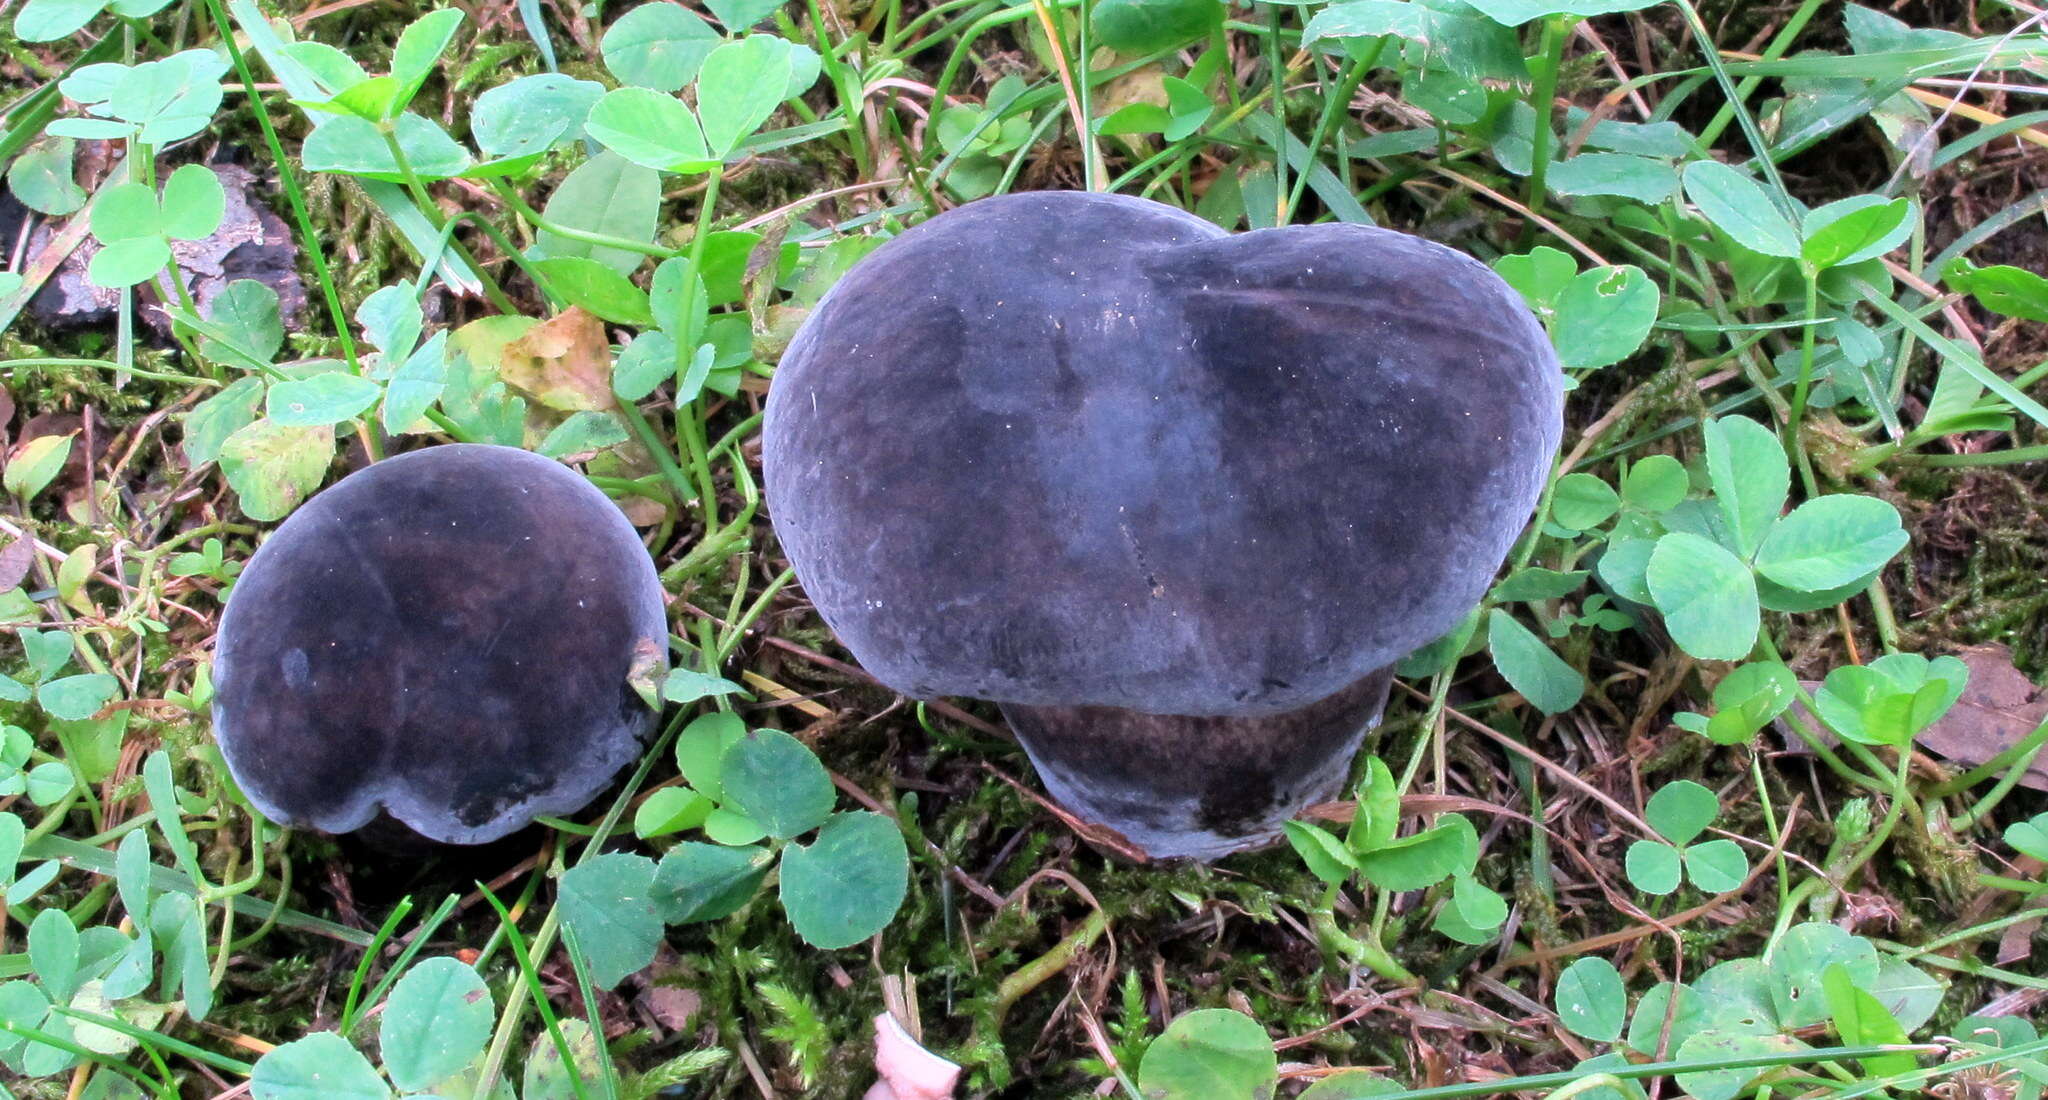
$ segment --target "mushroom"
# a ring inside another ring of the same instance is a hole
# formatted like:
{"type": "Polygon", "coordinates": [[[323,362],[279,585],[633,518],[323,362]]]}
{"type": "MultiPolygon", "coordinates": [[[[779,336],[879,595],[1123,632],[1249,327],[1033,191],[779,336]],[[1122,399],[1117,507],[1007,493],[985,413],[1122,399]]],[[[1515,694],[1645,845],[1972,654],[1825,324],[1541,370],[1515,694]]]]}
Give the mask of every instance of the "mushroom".
{"type": "Polygon", "coordinates": [[[1395,661],[1451,630],[1480,599],[1536,504],[1561,436],[1562,374],[1544,332],[1516,293],[1479,261],[1412,235],[1353,225],[1317,225],[1232,234],[1159,202],[1112,195],[1047,191],[976,201],[902,234],[852,268],[809,317],[777,368],[764,428],[765,486],[775,528],[805,591],[846,647],[883,683],[909,696],[962,695],[997,701],[1051,794],[1080,816],[1111,827],[1151,856],[1209,858],[1272,841],[1286,818],[1340,790],[1361,739],[1383,708],[1395,661]]]}
{"type": "Polygon", "coordinates": [[[445,445],[393,457],[353,473],[302,506],[255,552],[230,597],[216,644],[213,728],[230,772],[252,805],[273,821],[335,833],[357,830],[386,814],[429,840],[478,845],[505,836],[542,814],[570,814],[584,807],[639,755],[657,716],[628,682],[665,667],[668,638],[663,594],[649,555],[617,506],[580,475],[556,462],[509,446],[445,445]]]}

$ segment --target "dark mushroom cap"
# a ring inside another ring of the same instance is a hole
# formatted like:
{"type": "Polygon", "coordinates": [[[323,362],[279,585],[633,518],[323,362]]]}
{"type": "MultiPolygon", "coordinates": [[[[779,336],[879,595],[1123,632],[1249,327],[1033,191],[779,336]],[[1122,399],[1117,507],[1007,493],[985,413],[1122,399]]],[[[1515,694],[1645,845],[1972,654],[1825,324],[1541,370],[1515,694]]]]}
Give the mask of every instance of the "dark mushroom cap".
{"type": "Polygon", "coordinates": [[[1294,227],[1235,235],[1160,203],[1113,195],[1044,191],[976,201],[900,235],[851,270],[818,306],[778,366],[765,426],[766,485],[777,532],[811,600],[864,667],[911,696],[956,694],[1022,704],[1109,706],[1180,715],[1265,716],[1321,700],[1446,632],[1480,599],[1536,502],[1561,435],[1562,374],[1545,334],[1517,294],[1480,262],[1416,236],[1347,224],[1294,227]]]}
{"type": "Polygon", "coordinates": [[[361,828],[383,811],[427,838],[460,845],[496,840],[542,815],[582,809],[638,756],[656,717],[627,683],[636,663],[665,665],[667,633],[662,591],[650,557],[620,510],[587,480],[556,462],[512,447],[448,444],[393,457],[352,474],[304,504],[255,553],[233,591],[216,642],[215,734],[231,772],[252,803],[273,821],[338,833],[361,828]]]}

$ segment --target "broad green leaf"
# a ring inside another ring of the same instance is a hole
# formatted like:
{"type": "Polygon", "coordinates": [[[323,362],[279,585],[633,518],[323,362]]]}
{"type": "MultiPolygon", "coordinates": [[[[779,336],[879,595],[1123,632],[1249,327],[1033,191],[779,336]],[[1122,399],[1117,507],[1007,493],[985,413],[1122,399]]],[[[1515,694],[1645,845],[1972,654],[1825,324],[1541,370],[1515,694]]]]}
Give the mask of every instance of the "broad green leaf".
{"type": "Polygon", "coordinates": [[[2028,820],[2015,823],[2007,827],[2003,835],[2006,842],[2021,854],[2048,862],[2048,814],[2042,814],[2028,820]]]}
{"type": "Polygon", "coordinates": [[[246,376],[210,397],[192,410],[185,419],[184,446],[187,461],[196,466],[216,460],[227,437],[256,420],[265,392],[263,380],[246,376]]]}
{"type": "Polygon", "coordinates": [[[1458,814],[1445,815],[1435,827],[1368,852],[1358,853],[1359,869],[1366,879],[1382,889],[1398,892],[1431,886],[1455,874],[1469,874],[1477,860],[1477,835],[1470,822],[1458,814]]]}
{"type": "Polygon", "coordinates": [[[1099,0],[1090,11],[1096,41],[1122,54],[1135,57],[1175,48],[1204,39],[1222,25],[1225,9],[1220,0],[1099,0]]]}
{"type": "Polygon", "coordinates": [[[1557,300],[1554,332],[1562,365],[1571,369],[1590,369],[1614,364],[1632,355],[1641,347],[1658,315],[1661,298],[1658,288],[1639,267],[1626,265],[1590,270],[1575,277],[1557,300]]]}
{"type": "Polygon", "coordinates": [[[389,1100],[392,1093],[366,1058],[337,1033],[321,1032],[282,1045],[264,1054],[257,1062],[250,1083],[250,1095],[257,1100],[389,1100]]]}
{"type": "Polygon", "coordinates": [[[551,457],[558,458],[612,447],[627,441],[631,436],[612,413],[593,410],[582,410],[573,414],[545,437],[535,452],[551,457]]]}
{"type": "MultiPolygon", "coordinates": [[[[1872,995],[1857,987],[1846,967],[1838,963],[1829,966],[1822,974],[1822,987],[1836,1032],[1843,1044],[1853,1046],[1904,1044],[1910,1041],[1903,1028],[1872,995]]],[[[1863,1059],[1866,1072],[1885,1075],[1910,1073],[1917,1068],[1917,1061],[1910,1054],[1898,1053],[1863,1059]]]]}
{"type": "Polygon", "coordinates": [[[1709,893],[1722,893],[1739,887],[1748,873],[1748,864],[1740,846],[1734,841],[1726,839],[1715,839],[1686,847],[1681,854],[1688,877],[1697,888],[1709,893]]]}
{"type": "Polygon", "coordinates": [[[369,295],[357,309],[355,319],[364,330],[365,339],[383,353],[388,362],[399,362],[415,348],[424,325],[424,317],[415,286],[410,282],[403,281],[377,289],[369,295]]]}
{"type": "MultiPolygon", "coordinates": [[[[238,279],[227,284],[204,308],[204,316],[219,331],[221,339],[202,335],[200,346],[202,353],[215,360],[242,370],[260,371],[271,364],[283,346],[285,337],[276,290],[254,279],[238,279]]],[[[187,445],[189,454],[191,440],[191,423],[187,422],[187,445]]]]}
{"type": "Polygon", "coordinates": [[[725,801],[722,777],[722,766],[726,752],[747,734],[745,723],[732,712],[715,712],[695,718],[680,733],[675,744],[674,755],[680,772],[691,786],[717,802],[725,801]]]}
{"type": "Polygon", "coordinates": [[[1645,817],[1649,824],[1674,845],[1683,846],[1697,838],[1719,814],[1720,808],[1717,797],[1708,788],[1689,780],[1678,780],[1667,784],[1652,795],[1645,807],[1645,817]]]}
{"type": "MultiPolygon", "coordinates": [[[[1805,1049],[1805,1044],[1787,1035],[1733,1033],[1707,1029],[1691,1036],[1672,1053],[1675,1061],[1697,1065],[1717,1065],[1749,1058],[1784,1054],[1805,1049]]],[[[1696,1100],[1734,1100],[1767,1070],[1759,1068],[1729,1068],[1676,1074],[1675,1079],[1684,1092],[1696,1100]]]]}
{"type": "Polygon", "coordinates": [[[1783,510],[1790,489],[1790,470],[1783,446],[1776,434],[1752,419],[1731,416],[1709,421],[1704,427],[1709,478],[1737,552],[1746,559],[1754,555],[1783,510]]]}
{"type": "Polygon", "coordinates": [[[51,42],[66,38],[80,30],[105,8],[104,0],[27,0],[15,15],[13,27],[15,35],[23,42],[51,42]]]}
{"type": "Polygon", "coordinates": [[[88,281],[96,286],[108,289],[127,287],[149,280],[161,272],[171,262],[172,254],[168,244],[162,237],[140,237],[115,241],[104,246],[92,256],[87,269],[88,281]]]}
{"type": "Polygon", "coordinates": [[[746,695],[744,689],[731,681],[687,668],[674,668],[666,675],[661,691],[662,698],[671,703],[687,704],[704,698],[732,694],[746,695]]]}
{"type": "Polygon", "coordinates": [[[89,216],[89,224],[94,237],[104,243],[156,236],[162,234],[162,216],[158,197],[147,186],[136,183],[122,183],[103,189],[89,216]]]}
{"type": "Polygon", "coordinates": [[[1609,152],[1586,152],[1553,164],[1546,178],[1550,191],[1566,195],[1608,195],[1619,196],[1654,205],[1669,199],[1679,188],[1679,175],[1667,160],[1659,158],[1609,152]]]}
{"type": "Polygon", "coordinates": [[[772,838],[787,839],[817,828],[830,814],[836,797],[829,775],[810,748],[784,732],[763,729],[750,731],[725,750],[719,768],[725,803],[759,823],[772,838]]]}
{"type": "Polygon", "coordinates": [[[1622,482],[1621,495],[1626,505],[1654,513],[1661,513],[1674,507],[1683,500],[1689,487],[1689,478],[1683,465],[1669,455],[1650,455],[1632,465],[1622,482]]]}
{"type": "Polygon", "coordinates": [[[1489,644],[1496,666],[1504,678],[1534,706],[1546,714],[1562,713],[1578,703],[1584,693],[1584,681],[1579,672],[1556,655],[1548,645],[1503,610],[1495,608],[1488,614],[1489,644]]]}
{"type": "Polygon", "coordinates": [[[23,629],[17,632],[17,639],[22,645],[31,670],[38,682],[47,680],[69,664],[75,652],[73,639],[67,630],[36,631],[23,629]]]}
{"type": "Polygon", "coordinates": [[[1730,552],[1704,537],[1687,533],[1672,533],[1658,540],[1645,569],[1646,585],[1674,640],[1692,656],[1705,660],[1741,660],[1754,646],[1761,619],[1755,583],[1748,568],[1730,552]]]}
{"type": "Polygon", "coordinates": [[[1556,301],[1577,275],[1577,265],[1570,255],[1558,249],[1546,245],[1536,247],[1528,253],[1503,256],[1493,263],[1494,271],[1518,291],[1533,311],[1548,318],[1554,314],[1556,301]]]}
{"type": "Polygon", "coordinates": [[[651,897],[655,874],[655,863],[647,857],[623,853],[603,853],[587,859],[562,874],[558,904],[564,924],[575,929],[580,944],[589,959],[593,984],[608,989],[653,961],[662,936],[662,923],[651,897]]]}
{"type": "Polygon", "coordinates": [[[1671,1016],[1667,1049],[1674,1049],[1706,1026],[1708,1013],[1701,997],[1692,987],[1664,981],[1656,984],[1638,1001],[1628,1029],[1626,1045],[1639,1053],[1656,1057],[1660,1040],[1664,1038],[1667,1013],[1671,1016]],[[1677,1002],[1675,1009],[1670,1005],[1675,992],[1677,1002]]]}
{"type": "Polygon", "coordinates": [[[395,435],[418,429],[427,411],[446,389],[447,368],[446,355],[447,331],[437,332],[411,354],[391,377],[385,387],[380,419],[385,431],[395,435]]]}
{"type": "Polygon", "coordinates": [[[12,813],[0,812],[0,886],[11,885],[14,879],[16,867],[25,841],[25,827],[20,818],[12,813]]]}
{"type": "Polygon", "coordinates": [[[880,932],[897,913],[907,889],[909,867],[907,848],[897,824],[881,814],[858,812],[831,815],[811,845],[792,844],[784,849],[780,873],[780,898],[792,928],[811,946],[829,950],[852,946],[880,932]]]}
{"type": "Polygon", "coordinates": [[[286,42],[281,50],[284,57],[304,68],[321,89],[330,94],[337,94],[369,79],[369,74],[344,51],[322,42],[310,41],[286,42]]]}
{"type": "Polygon", "coordinates": [[[717,47],[705,59],[696,81],[697,110],[707,148],[721,160],[731,156],[743,140],[764,124],[786,97],[791,73],[791,44],[773,35],[755,35],[717,47]]]}
{"type": "Polygon", "coordinates": [[[409,1091],[428,1089],[457,1074],[484,1050],[495,1022],[495,1005],[487,986],[472,967],[454,958],[436,957],[415,964],[393,987],[380,1021],[379,1046],[382,1061],[393,1082],[409,1091]]]}
{"type": "MultiPolygon", "coordinates": [[[[70,453],[74,435],[41,435],[19,446],[6,464],[4,473],[0,473],[0,483],[8,493],[24,500],[32,498],[49,485],[61,471],[70,453]]],[[[68,655],[70,642],[66,639],[65,650],[68,655]]]]}
{"type": "Polygon", "coordinates": [[[666,93],[678,92],[695,78],[705,59],[722,41],[716,30],[698,16],[678,4],[659,0],[634,6],[608,28],[599,43],[605,66],[623,83],[666,93]]]}
{"type": "Polygon", "coordinates": [[[392,100],[392,111],[402,110],[419,91],[452,41],[464,18],[460,8],[434,9],[413,22],[401,33],[393,51],[390,73],[399,86],[392,100]]]}
{"type": "Polygon", "coordinates": [[[1706,1029],[1754,1034],[1772,1034],[1781,1029],[1770,988],[1774,980],[1767,962],[1758,958],[1738,958],[1709,967],[1693,984],[1707,1018],[1703,1025],[1706,1029]]]}
{"type": "Polygon", "coordinates": [[[1290,845],[1316,877],[1327,883],[1340,884],[1347,881],[1358,868],[1357,860],[1343,841],[1327,830],[1304,822],[1288,821],[1283,823],[1283,832],[1290,845]]]}
{"type": "Polygon", "coordinates": [[[1756,571],[1778,584],[1801,591],[1821,591],[1846,585],[1881,568],[1909,542],[1894,505],[1876,498],[1849,493],[1813,498],[1774,523],[1757,552],[1756,571]]]}
{"type": "Polygon", "coordinates": [[[76,987],[80,955],[79,932],[63,909],[51,908],[38,913],[29,926],[27,940],[28,964],[46,993],[57,1002],[67,1001],[76,987]]]}
{"type": "Polygon", "coordinates": [[[104,119],[72,117],[54,119],[45,129],[46,136],[85,140],[98,140],[115,141],[128,139],[136,135],[138,129],[131,125],[104,119]]]}
{"type": "Polygon", "coordinates": [[[1364,1100],[1405,1091],[1399,1083],[1365,1070],[1349,1069],[1318,1078],[1297,1100],[1364,1100]]]}
{"type": "Polygon", "coordinates": [[[1572,473],[1558,479],[1553,491],[1550,518],[1560,526],[1579,531],[1589,530],[1603,523],[1619,509],[1620,499],[1613,488],[1598,476],[1582,473],[1572,473]]]}
{"type": "Polygon", "coordinates": [[[1471,6],[1491,18],[1507,26],[1516,26],[1538,19],[1556,15],[1587,16],[1635,11],[1654,6],[1662,0],[1468,0],[1471,6]]]}
{"type": "MultiPolygon", "coordinates": [[[[375,123],[353,116],[339,116],[329,119],[306,138],[301,150],[302,163],[308,170],[338,173],[391,182],[405,182],[405,175],[375,123]]],[[[415,175],[421,180],[430,181],[460,176],[473,164],[470,156],[438,123],[407,111],[396,116],[394,136],[415,175]]]]}
{"type": "Polygon", "coordinates": [[[1943,273],[1943,279],[1949,286],[1970,294],[1981,305],[1994,312],[2034,322],[2048,322],[2048,278],[2027,269],[2008,265],[1999,265],[1979,268],[1959,259],[1943,273]]]}
{"type": "Polygon", "coordinates": [[[1817,269],[1857,263],[1880,256],[1899,246],[1910,236],[1913,228],[1913,204],[1906,198],[1888,200],[1876,195],[1864,195],[1839,200],[1813,210],[1804,218],[1802,254],[1805,261],[1817,269]]]}
{"type": "Polygon", "coordinates": [[[298,428],[284,426],[267,419],[259,419],[232,433],[222,445],[218,460],[224,474],[237,493],[242,510],[249,518],[262,522],[282,519],[319,486],[334,455],[334,432],[328,427],[298,428]]]}
{"type": "Polygon", "coordinates": [[[42,214],[59,217],[73,213],[82,207],[89,196],[76,181],[73,168],[75,143],[71,138],[51,137],[30,144],[8,167],[7,178],[10,189],[24,205],[42,214]]]}
{"type": "Polygon", "coordinates": [[[1366,774],[1356,793],[1357,803],[1351,830],[1346,839],[1347,847],[1354,853],[1369,852],[1394,843],[1401,818],[1401,794],[1399,786],[1385,762],[1375,755],[1366,760],[1366,774]]]}
{"type": "Polygon", "coordinates": [[[1452,905],[1465,925],[1478,929],[1496,929],[1504,923],[1509,913],[1505,899],[1469,874],[1453,875],[1452,905]]]}
{"type": "Polygon", "coordinates": [[[646,294],[624,276],[599,261],[578,256],[561,256],[536,261],[535,267],[545,279],[549,291],[570,305],[578,306],[606,321],[640,327],[652,326],[653,319],[646,294]]]}
{"type": "Polygon", "coordinates": [[[161,199],[162,231],[171,238],[183,240],[200,240],[211,236],[219,226],[225,213],[225,192],[218,178],[210,168],[196,164],[187,164],[174,171],[165,183],[161,199]]]}
{"type": "Polygon", "coordinates": [[[1769,960],[1770,993],[1780,1026],[1788,1030],[1826,1022],[1830,1016],[1822,985],[1822,976],[1831,965],[1844,965],[1852,982],[1860,987],[1875,980],[1879,972],[1877,951],[1870,942],[1833,925],[1820,922],[1804,922],[1789,929],[1776,945],[1769,960]]]}
{"type": "Polygon", "coordinates": [[[721,806],[711,811],[706,817],[703,827],[705,835],[718,844],[737,847],[756,844],[768,836],[766,829],[753,819],[734,810],[721,806]]]}
{"type": "Polygon", "coordinates": [[[1597,955],[1578,959],[1559,975],[1555,992],[1555,1006],[1559,1019],[1567,1029],[1583,1038],[1599,1042],[1612,1042],[1620,1038],[1627,1013],[1627,992],[1619,973],[1610,961],[1597,955]]]}
{"type": "Polygon", "coordinates": [[[674,377],[676,366],[676,351],[673,339],[665,332],[655,331],[640,334],[622,350],[615,364],[612,381],[614,394],[623,402],[637,402],[650,394],[663,382],[674,377]]]}
{"type": "MultiPolygon", "coordinates": [[[[1879,957],[1879,972],[1875,980],[1865,983],[1860,987],[1877,999],[1908,1034],[1918,1029],[1929,1021],[1939,1009],[1946,992],[1945,985],[1928,974],[1892,955],[1884,954],[1879,957]]],[[[1959,1027],[1949,1033],[1955,1035],[1968,1035],[1968,1029],[1959,1027]]]]}
{"type": "Polygon", "coordinates": [[[1714,687],[1713,697],[1717,712],[1707,726],[1706,736],[1720,744],[1743,743],[1790,706],[1796,696],[1796,682],[1790,669],[1775,661],[1760,661],[1740,666],[1714,687]]]}
{"type": "Polygon", "coordinates": [[[120,689],[119,681],[109,674],[93,673],[59,678],[45,682],[37,690],[38,703],[52,717],[68,721],[79,721],[90,717],[108,703],[120,689]]]}
{"type": "Polygon", "coordinates": [[[544,1030],[536,1036],[527,1056],[520,1092],[521,1100],[580,1100],[601,1095],[600,1084],[605,1078],[598,1038],[586,1022],[572,1017],[560,1021],[561,1043],[544,1030]]]}
{"type": "Polygon", "coordinates": [[[1708,220],[1744,247],[1765,255],[1795,259],[1801,256],[1800,232],[1771,199],[1762,186],[1737,169],[1713,160],[1700,160],[1687,165],[1683,177],[1685,195],[1708,220]]]}
{"type": "Polygon", "coordinates": [[[1903,745],[1952,707],[1967,682],[1967,667],[1955,658],[1945,657],[1930,661],[1915,654],[1895,654],[1881,658],[1866,666],[1841,666],[1830,672],[1814,700],[1820,717],[1842,737],[1865,744],[1903,745]]]}
{"type": "Polygon", "coordinates": [[[634,817],[634,834],[643,838],[659,836],[699,826],[715,805],[701,793],[686,787],[664,787],[653,792],[637,807],[634,817]]]}
{"type": "Polygon", "coordinates": [[[775,858],[768,849],[687,842],[678,843],[663,857],[656,871],[652,897],[663,920],[671,925],[716,920],[731,915],[752,899],[775,858]]]}
{"type": "Polygon", "coordinates": [[[1226,1009],[1204,1009],[1185,1013],[1171,1022],[1162,1034],[1147,1047],[1138,1074],[1140,1092],[1149,1100],[1253,1100],[1274,1095],[1278,1080],[1278,1058],[1272,1040],[1258,1023],[1242,1013],[1226,1009]]]}
{"type": "Polygon", "coordinates": [[[590,110],[605,90],[600,83],[551,72],[525,76],[491,88],[479,95],[470,113],[471,138],[487,158],[508,160],[539,155],[579,135],[590,110]]]}
{"type": "Polygon", "coordinates": [[[158,146],[189,137],[207,128],[224,95],[218,79],[228,66],[226,58],[204,48],[188,50],[157,61],[133,65],[116,81],[105,106],[114,117],[140,126],[139,140],[158,146]]]}
{"type": "MultiPolygon", "coordinates": [[[[632,162],[615,153],[603,153],[576,167],[552,194],[544,211],[550,222],[567,228],[627,240],[651,243],[654,239],[661,200],[660,176],[655,170],[632,162]]],[[[596,261],[622,276],[631,274],[645,262],[646,255],[631,250],[592,244],[543,230],[538,239],[539,250],[548,257],[580,257],[596,261]]]]}
{"type": "Polygon", "coordinates": [[[1579,590],[1583,585],[1589,573],[1585,570],[1562,572],[1536,567],[1529,567],[1518,571],[1495,586],[1491,598],[1498,603],[1559,599],[1579,590]]]}
{"type": "Polygon", "coordinates": [[[777,11],[781,6],[782,0],[706,0],[706,5],[712,12],[715,18],[732,33],[737,34],[752,28],[777,11]]]}
{"type": "Polygon", "coordinates": [[[1660,841],[1636,840],[1626,851],[1624,865],[1627,876],[1632,884],[1646,893],[1659,896],[1667,895],[1676,891],[1682,880],[1682,862],[1678,850],[1660,841]]]}
{"type": "Polygon", "coordinates": [[[313,428],[330,426],[358,415],[375,404],[383,390],[376,383],[366,378],[337,371],[328,371],[309,378],[275,383],[269,388],[266,409],[270,422],[285,428],[313,428]]]}
{"type": "Polygon", "coordinates": [[[697,118],[678,98],[645,88],[627,87],[610,91],[593,106],[584,126],[589,136],[628,161],[648,168],[678,173],[703,172],[718,167],[721,158],[711,153],[697,118]]]}
{"type": "Polygon", "coordinates": [[[1379,37],[1390,34],[1406,39],[1405,60],[1420,69],[1447,69],[1471,80],[1524,80],[1528,70],[1514,32],[1493,21],[1467,12],[1447,10],[1401,0],[1353,0],[1331,5],[1315,15],[1304,29],[1302,43],[1307,46],[1323,38],[1379,37]]]}

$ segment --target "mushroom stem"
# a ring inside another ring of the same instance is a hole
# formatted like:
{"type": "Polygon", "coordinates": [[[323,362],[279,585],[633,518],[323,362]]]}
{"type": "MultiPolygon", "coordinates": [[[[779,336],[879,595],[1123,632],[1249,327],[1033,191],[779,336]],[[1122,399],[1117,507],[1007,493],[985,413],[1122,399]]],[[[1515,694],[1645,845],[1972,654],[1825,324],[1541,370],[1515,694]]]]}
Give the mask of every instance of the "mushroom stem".
{"type": "Polygon", "coordinates": [[[1161,715],[1107,706],[1033,706],[1002,702],[1001,708],[1051,795],[1081,818],[1111,827],[1154,858],[1216,859],[1233,852],[1264,846],[1280,838],[1282,823],[1307,806],[1339,794],[1364,735],[1379,719],[1391,686],[1392,667],[1374,671],[1332,695],[1299,709],[1258,717],[1161,715]]]}

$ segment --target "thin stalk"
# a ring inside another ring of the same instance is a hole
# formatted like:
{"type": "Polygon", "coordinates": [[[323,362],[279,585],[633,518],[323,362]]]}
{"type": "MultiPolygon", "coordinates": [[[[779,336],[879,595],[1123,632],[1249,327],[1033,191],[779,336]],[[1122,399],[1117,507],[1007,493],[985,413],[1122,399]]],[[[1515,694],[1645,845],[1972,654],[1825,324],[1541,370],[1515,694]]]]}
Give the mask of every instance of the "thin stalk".
{"type": "Polygon", "coordinates": [[[1810,459],[1803,445],[1803,419],[1809,395],[1815,359],[1816,330],[1819,320],[1818,287],[1818,271],[1809,265],[1805,273],[1805,318],[1803,326],[1800,365],[1788,414],[1786,448],[1801,474],[1803,486],[1808,497],[1819,495],[1810,459]]]}
{"type": "Polygon", "coordinates": [[[1268,3],[1266,48],[1269,78],[1271,83],[1274,116],[1279,147],[1274,150],[1277,205],[1275,212],[1276,224],[1286,225],[1288,185],[1285,141],[1288,134],[1284,90],[1284,83],[1289,78],[1281,62],[1281,6],[1276,3],[1268,3]]]}
{"type": "Polygon", "coordinates": [[[1525,243],[1533,240],[1544,205],[1547,171],[1554,136],[1552,130],[1558,76],[1567,34],[1574,19],[1568,16],[1552,15],[1543,20],[1539,51],[1540,59],[1530,97],[1530,104],[1536,115],[1531,166],[1526,204],[1532,214],[1524,224],[1523,238],[1525,243]]]}
{"type": "MultiPolygon", "coordinates": [[[[1381,36],[1367,51],[1365,56],[1355,61],[1342,75],[1335,89],[1325,97],[1324,106],[1308,147],[1308,154],[1312,161],[1328,136],[1339,114],[1349,102],[1352,94],[1376,63],[1389,38],[1381,36]]],[[[1310,174],[1306,168],[1296,179],[1282,211],[1280,222],[1286,224],[1292,221],[1305,191],[1310,174]]]]}

